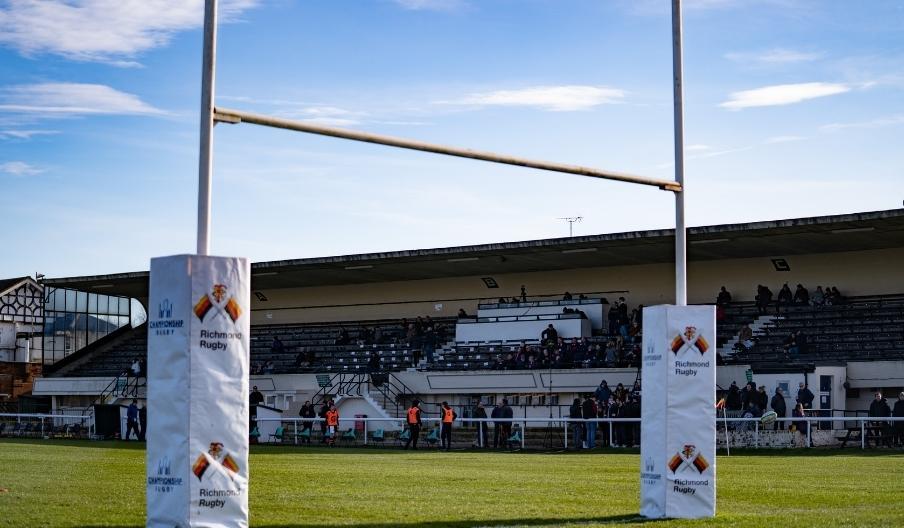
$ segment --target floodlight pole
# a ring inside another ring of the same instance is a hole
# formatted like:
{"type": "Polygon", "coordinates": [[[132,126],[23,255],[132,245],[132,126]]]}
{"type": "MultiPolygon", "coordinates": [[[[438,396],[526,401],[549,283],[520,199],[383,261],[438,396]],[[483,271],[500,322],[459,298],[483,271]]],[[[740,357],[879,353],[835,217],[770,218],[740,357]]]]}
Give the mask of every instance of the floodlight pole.
{"type": "Polygon", "coordinates": [[[205,0],[203,51],[200,128],[199,182],[198,193],[197,246],[197,255],[209,255],[209,235],[211,220],[211,188],[213,153],[212,149],[213,137],[213,125],[216,52],[217,18],[217,0],[205,0]]]}
{"type": "Polygon", "coordinates": [[[682,25],[681,0],[672,0],[673,72],[674,127],[675,180],[680,188],[674,191],[676,203],[675,248],[676,293],[675,304],[679,306],[687,306],[687,263],[686,240],[685,206],[684,167],[683,68],[682,61],[682,25]]]}

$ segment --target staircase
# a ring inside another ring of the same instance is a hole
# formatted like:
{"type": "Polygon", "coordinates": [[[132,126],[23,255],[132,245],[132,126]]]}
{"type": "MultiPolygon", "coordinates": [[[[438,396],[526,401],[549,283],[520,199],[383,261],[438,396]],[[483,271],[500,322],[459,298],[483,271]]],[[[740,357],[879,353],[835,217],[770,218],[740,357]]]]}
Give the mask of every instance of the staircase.
{"type": "Polygon", "coordinates": [[[315,406],[320,406],[329,396],[354,396],[364,398],[385,417],[399,418],[403,416],[408,403],[416,396],[393,372],[377,372],[370,374],[341,372],[334,374],[317,374],[321,387],[311,400],[315,406]],[[375,377],[379,384],[374,384],[375,377]]]}
{"type": "MultiPolygon", "coordinates": [[[[782,317],[778,315],[760,315],[753,320],[749,325],[755,337],[764,335],[764,327],[771,324],[778,319],[782,319],[782,317]]],[[[738,334],[736,334],[719,347],[719,351],[723,358],[728,358],[735,354],[735,345],[739,342],[739,338],[738,334]]]]}

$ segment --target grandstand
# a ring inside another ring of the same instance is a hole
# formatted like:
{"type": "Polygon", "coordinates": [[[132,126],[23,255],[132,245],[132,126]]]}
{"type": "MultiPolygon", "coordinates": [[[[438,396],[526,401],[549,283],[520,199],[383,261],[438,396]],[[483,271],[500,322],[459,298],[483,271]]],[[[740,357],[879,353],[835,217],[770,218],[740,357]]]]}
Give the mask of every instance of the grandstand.
{"type": "MultiPolygon", "coordinates": [[[[339,405],[343,415],[397,418],[404,405],[416,396],[429,405],[447,399],[467,416],[476,400],[492,403],[507,397],[520,418],[566,417],[572,397],[593,392],[602,379],[631,388],[638,379],[641,320],[612,325],[609,316],[618,297],[627,299],[627,310],[670,301],[672,231],[645,231],[463,247],[256,263],[252,265],[252,384],[260,386],[266,404],[289,419],[297,416],[302,401],[342,395],[339,405]],[[565,342],[544,347],[540,334],[551,323],[565,342]],[[379,387],[369,375],[375,372],[386,374],[379,387]]],[[[904,250],[904,209],[878,212],[694,228],[689,233],[690,303],[712,303],[723,284],[733,295],[733,301],[721,307],[717,344],[721,361],[717,376],[720,387],[753,378],[771,392],[782,386],[791,409],[799,381],[817,388],[814,408],[828,416],[846,416],[865,411],[874,389],[895,395],[904,387],[904,250]],[[778,290],[782,284],[838,285],[846,298],[830,306],[771,304],[763,314],[754,301],[757,283],[778,290]],[[806,335],[806,344],[788,352],[785,338],[796,330],[806,335]],[[750,346],[739,346],[738,332],[746,324],[754,331],[750,346]]],[[[147,354],[147,327],[125,325],[62,357],[43,357],[44,375],[35,380],[33,396],[49,398],[54,411],[84,412],[96,403],[119,403],[132,396],[144,397],[143,381],[128,371],[147,354]]],[[[147,308],[148,273],[138,272],[112,275],[46,279],[40,287],[135,299],[147,308]]],[[[526,427],[546,427],[541,421],[526,427]]]]}

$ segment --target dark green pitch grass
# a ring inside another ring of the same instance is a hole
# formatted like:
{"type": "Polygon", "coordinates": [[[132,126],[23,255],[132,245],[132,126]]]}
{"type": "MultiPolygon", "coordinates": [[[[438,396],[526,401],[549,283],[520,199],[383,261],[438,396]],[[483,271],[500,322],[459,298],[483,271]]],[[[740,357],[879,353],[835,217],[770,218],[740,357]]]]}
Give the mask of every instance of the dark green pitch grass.
{"type": "MultiPolygon", "coordinates": [[[[757,526],[775,528],[821,526],[904,526],[904,455],[891,452],[831,451],[761,451],[718,457],[718,517],[709,520],[644,522],[638,516],[639,456],[635,453],[604,452],[585,454],[494,453],[420,451],[416,453],[387,450],[255,447],[251,455],[251,522],[253,526],[325,527],[331,526],[423,528],[452,527],[650,525],[654,527],[689,526],[757,526]]],[[[0,440],[0,526],[144,526],[144,451],[140,445],[103,442],[30,441],[0,440]]]]}

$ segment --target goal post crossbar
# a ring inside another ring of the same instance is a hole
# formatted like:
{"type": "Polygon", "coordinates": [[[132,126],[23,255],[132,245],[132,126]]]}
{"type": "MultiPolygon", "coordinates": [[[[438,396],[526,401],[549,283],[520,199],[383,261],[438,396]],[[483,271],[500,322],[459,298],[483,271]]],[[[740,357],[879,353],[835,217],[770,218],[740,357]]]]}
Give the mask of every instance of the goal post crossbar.
{"type": "Polygon", "coordinates": [[[335,127],[314,123],[275,117],[232,109],[214,107],[213,114],[213,122],[231,124],[246,123],[307,133],[406,149],[497,163],[603,179],[653,186],[666,191],[682,192],[682,185],[676,181],[652,178],[613,171],[607,171],[589,167],[530,159],[490,152],[436,144],[403,138],[335,127]]]}

